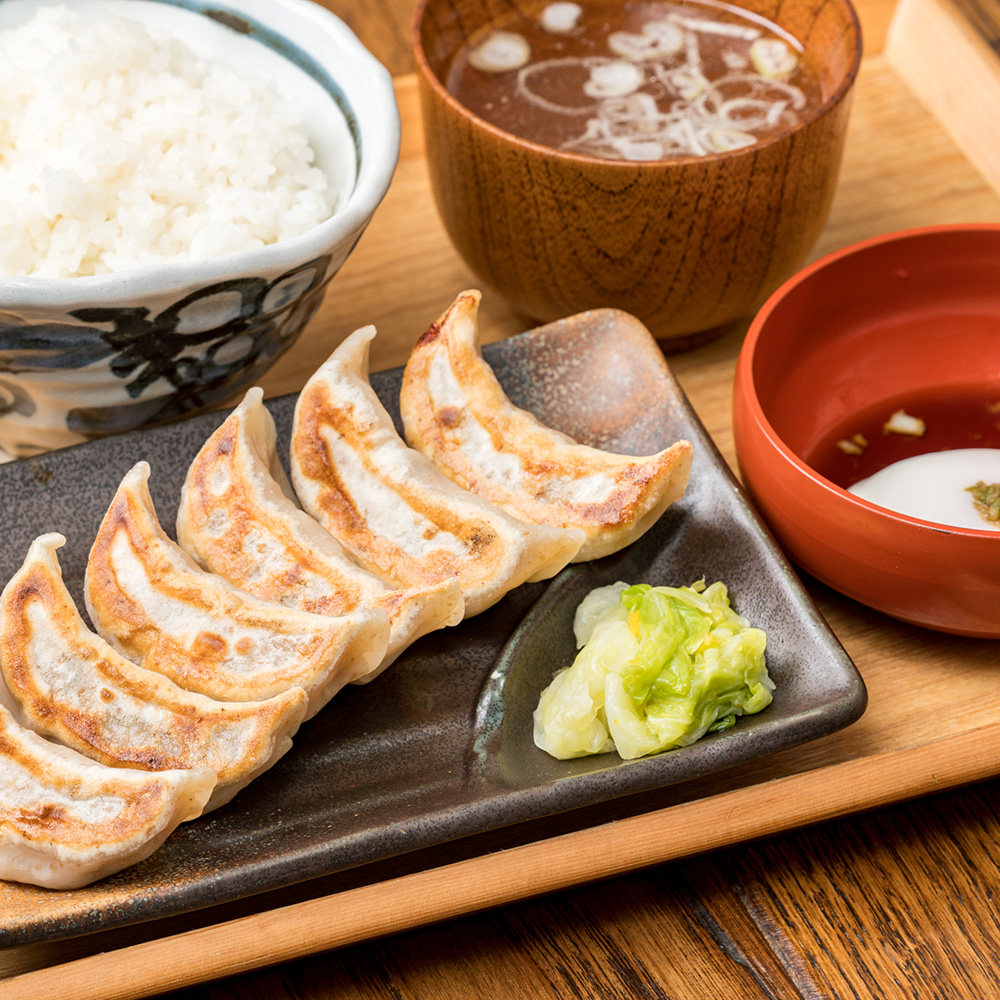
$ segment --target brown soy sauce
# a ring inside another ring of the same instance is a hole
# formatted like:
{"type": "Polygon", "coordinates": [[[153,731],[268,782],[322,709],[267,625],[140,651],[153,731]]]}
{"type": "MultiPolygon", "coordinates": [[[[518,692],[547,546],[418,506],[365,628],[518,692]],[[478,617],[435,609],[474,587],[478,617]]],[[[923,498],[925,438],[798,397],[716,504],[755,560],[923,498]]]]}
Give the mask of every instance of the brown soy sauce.
{"type": "Polygon", "coordinates": [[[1000,448],[1000,385],[993,383],[927,388],[884,400],[856,412],[834,427],[801,457],[809,466],[832,482],[845,489],[898,461],[918,455],[939,451],[972,448],[1000,448]],[[923,421],[926,429],[921,436],[884,432],[884,425],[897,409],[923,421]],[[847,454],[837,443],[857,441],[858,435],[866,443],[858,454],[847,454]]]}

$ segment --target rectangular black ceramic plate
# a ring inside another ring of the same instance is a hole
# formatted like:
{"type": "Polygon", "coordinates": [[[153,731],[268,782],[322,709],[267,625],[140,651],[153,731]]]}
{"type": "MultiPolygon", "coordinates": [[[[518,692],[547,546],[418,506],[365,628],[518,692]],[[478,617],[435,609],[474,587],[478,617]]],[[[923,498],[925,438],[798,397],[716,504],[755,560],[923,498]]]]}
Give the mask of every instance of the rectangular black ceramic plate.
{"type": "MultiPolygon", "coordinates": [[[[569,568],[549,583],[522,586],[483,615],[422,639],[371,685],[347,688],[299,732],[293,750],[225,807],[178,830],[149,860],[82,890],[59,894],[38,890],[37,906],[10,905],[12,885],[0,883],[0,943],[8,945],[65,937],[195,910],[492,831],[700,777],[819,737],[852,723],[867,705],[861,678],[753,512],[644,330],[621,314],[598,311],[491,345],[484,352],[514,401],[583,441],[617,451],[646,455],[682,437],[693,443],[696,457],[687,494],[642,538],[615,556],[569,568]],[[543,686],[574,654],[571,624],[575,604],[591,587],[616,581],[688,584],[702,577],[727,583],[736,609],[768,633],[768,666],[778,688],[769,709],[685,749],[625,763],[614,754],[557,762],[532,745],[531,713],[543,686]]],[[[78,599],[87,552],[120,478],[139,459],[150,461],[152,493],[163,525],[171,533],[179,492],[189,461],[225,415],[214,412],[171,425],[86,444],[0,467],[3,536],[0,542],[0,576],[5,582],[20,564],[32,538],[45,531],[60,531],[69,541],[60,554],[67,580],[78,599]]],[[[396,418],[401,371],[375,373],[372,384],[396,418]]],[[[270,401],[285,446],[295,397],[270,401]]]]}

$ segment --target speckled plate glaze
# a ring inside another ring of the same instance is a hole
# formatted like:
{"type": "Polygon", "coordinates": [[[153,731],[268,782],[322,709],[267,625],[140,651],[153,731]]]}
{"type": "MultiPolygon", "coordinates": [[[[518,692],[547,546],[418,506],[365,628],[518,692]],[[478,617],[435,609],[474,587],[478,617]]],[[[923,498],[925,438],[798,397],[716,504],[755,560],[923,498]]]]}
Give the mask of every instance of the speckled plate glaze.
{"type": "MultiPolygon", "coordinates": [[[[648,454],[683,436],[696,446],[689,491],[646,536],[613,557],[568,568],[547,584],[526,585],[474,620],[423,638],[371,685],[348,688],[301,730],[291,752],[227,806],[179,829],[151,859],[85,889],[63,894],[0,883],[0,945],[55,939],[177,914],[467,838],[686,781],[808,741],[844,727],[862,715],[868,699],[861,677],[759,522],[642,326],[623,313],[601,310],[566,319],[484,349],[512,400],[582,441],[618,451],[648,454]],[[531,715],[541,688],[574,654],[571,623],[576,602],[593,586],[613,582],[689,583],[701,577],[726,581],[737,610],[768,631],[768,665],[778,687],[768,710],[682,750],[624,763],[615,754],[558,762],[533,746],[531,715]]],[[[0,467],[0,499],[5,519],[0,566],[3,581],[15,571],[35,535],[60,530],[69,540],[60,554],[68,582],[78,597],[89,546],[120,478],[138,458],[151,462],[153,495],[165,527],[173,523],[181,483],[191,458],[225,415],[216,412],[164,427],[102,440],[0,467]]],[[[401,370],[374,374],[374,388],[396,416],[401,370]]],[[[286,444],[295,399],[284,397],[269,403],[286,444]]]]}

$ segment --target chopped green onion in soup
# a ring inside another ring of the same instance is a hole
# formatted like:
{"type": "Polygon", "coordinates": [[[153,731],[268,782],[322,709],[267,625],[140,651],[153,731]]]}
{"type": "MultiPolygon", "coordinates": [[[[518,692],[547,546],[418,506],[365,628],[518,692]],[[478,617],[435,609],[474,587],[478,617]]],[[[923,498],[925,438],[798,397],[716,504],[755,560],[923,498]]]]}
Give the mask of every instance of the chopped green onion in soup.
{"type": "Polygon", "coordinates": [[[711,0],[682,3],[642,0],[627,4],[598,0],[587,5],[557,2],[546,5],[536,17],[517,12],[488,25],[454,56],[445,86],[465,107],[503,130],[554,149],[608,159],[644,161],[724,153],[745,148],[793,127],[823,96],[819,74],[806,58],[801,44],[776,24],[757,14],[711,0]]]}

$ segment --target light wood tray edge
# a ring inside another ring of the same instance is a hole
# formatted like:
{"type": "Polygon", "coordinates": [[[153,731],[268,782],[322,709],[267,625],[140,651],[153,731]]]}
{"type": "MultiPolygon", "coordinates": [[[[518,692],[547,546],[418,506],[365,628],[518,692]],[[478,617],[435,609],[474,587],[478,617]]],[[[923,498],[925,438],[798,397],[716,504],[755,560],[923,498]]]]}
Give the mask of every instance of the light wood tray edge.
{"type": "Polygon", "coordinates": [[[636,869],[714,850],[978,781],[1000,773],[1000,723],[906,748],[851,760],[475,858],[56,965],[0,981],[0,1000],[40,1000],[69,995],[79,1000],[128,1000],[234,975],[624,873],[636,869]],[[874,768],[879,781],[870,780],[874,768]]]}

